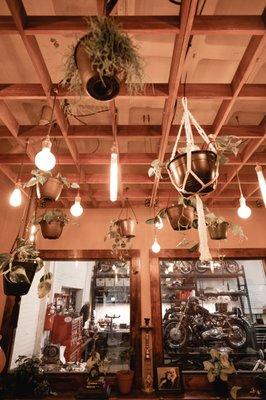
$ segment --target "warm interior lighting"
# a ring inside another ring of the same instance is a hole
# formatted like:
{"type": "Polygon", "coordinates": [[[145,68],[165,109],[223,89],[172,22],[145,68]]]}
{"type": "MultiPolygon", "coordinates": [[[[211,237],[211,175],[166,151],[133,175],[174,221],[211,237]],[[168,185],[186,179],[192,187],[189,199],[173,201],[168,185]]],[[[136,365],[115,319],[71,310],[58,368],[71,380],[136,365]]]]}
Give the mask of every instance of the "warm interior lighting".
{"type": "Polygon", "coordinates": [[[55,157],[51,151],[52,144],[50,139],[48,135],[45,140],[42,143],[42,150],[36,154],[35,159],[35,164],[39,170],[47,172],[53,169],[56,163],[56,159],[55,157]]]}
{"type": "Polygon", "coordinates": [[[79,195],[75,197],[75,201],[73,205],[72,205],[70,209],[70,214],[71,212],[72,216],[77,217],[81,216],[83,212],[83,208],[80,203],[81,199],[81,198],[79,195]]]}
{"type": "Polygon", "coordinates": [[[266,206],[266,184],[262,169],[262,167],[258,165],[255,168],[256,171],[259,184],[261,193],[263,200],[265,208],[266,206]]]}
{"type": "Polygon", "coordinates": [[[11,194],[9,200],[9,204],[14,207],[17,207],[21,205],[22,201],[21,184],[21,182],[18,182],[15,187],[15,188],[11,194]]]}
{"type": "Polygon", "coordinates": [[[239,217],[243,219],[246,219],[250,217],[251,213],[251,209],[246,204],[246,200],[242,195],[239,200],[240,204],[240,206],[237,211],[239,217]]]}
{"type": "Polygon", "coordinates": [[[118,187],[118,155],[116,146],[114,145],[112,148],[111,153],[110,172],[110,200],[113,202],[117,201],[118,187]]]}
{"type": "Polygon", "coordinates": [[[163,221],[161,217],[157,215],[155,219],[155,228],[159,230],[161,230],[163,227],[164,226],[163,221]]]}
{"type": "Polygon", "coordinates": [[[157,238],[155,235],[154,241],[151,248],[154,253],[156,253],[160,252],[161,247],[157,240],[157,238]]]}
{"type": "Polygon", "coordinates": [[[34,243],[36,239],[37,227],[35,224],[32,224],[30,228],[30,232],[29,239],[30,242],[34,243]]]}

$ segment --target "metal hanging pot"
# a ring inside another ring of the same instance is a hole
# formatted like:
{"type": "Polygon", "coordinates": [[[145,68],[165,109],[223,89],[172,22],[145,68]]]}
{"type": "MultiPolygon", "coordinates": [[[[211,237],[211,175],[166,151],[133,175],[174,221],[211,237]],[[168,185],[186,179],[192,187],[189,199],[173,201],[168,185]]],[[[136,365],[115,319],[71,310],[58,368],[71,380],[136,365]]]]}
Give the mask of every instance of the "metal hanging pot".
{"type": "Polygon", "coordinates": [[[38,198],[41,199],[41,202],[44,203],[50,202],[58,200],[61,194],[63,188],[63,184],[56,178],[51,177],[42,185],[38,183],[37,184],[36,189],[38,198]]]}
{"type": "Polygon", "coordinates": [[[40,223],[42,234],[45,239],[49,239],[51,240],[58,239],[61,235],[63,230],[64,224],[63,222],[55,220],[48,222],[44,220],[43,219],[40,223]]]}
{"type": "MultiPolygon", "coordinates": [[[[199,193],[202,194],[206,194],[211,192],[216,189],[217,184],[217,180],[211,183],[217,175],[217,170],[218,166],[217,159],[217,155],[213,151],[207,150],[197,150],[191,152],[191,169],[196,176],[201,180],[204,185],[209,185],[202,188],[202,184],[190,173],[188,176],[184,189],[184,190],[190,194],[183,194],[183,196],[188,197],[193,194],[199,193]]],[[[186,153],[175,156],[175,158],[168,163],[167,168],[171,181],[177,190],[181,189],[185,180],[187,169],[187,154],[186,153]]]]}
{"type": "Polygon", "coordinates": [[[35,275],[36,270],[38,265],[36,261],[29,261],[25,262],[17,261],[13,261],[13,266],[21,268],[20,267],[24,268],[29,282],[16,282],[18,283],[12,282],[9,278],[11,273],[7,273],[5,276],[4,274],[3,285],[5,295],[10,296],[22,296],[27,294],[28,293],[35,275]]]}
{"type": "Polygon", "coordinates": [[[76,47],[74,56],[76,65],[78,69],[83,86],[86,93],[97,100],[103,101],[107,101],[113,99],[118,95],[120,88],[120,84],[119,80],[115,75],[111,76],[100,76],[94,69],[91,64],[89,56],[83,44],[81,39],[78,43],[76,47]]]}
{"type": "Polygon", "coordinates": [[[128,218],[126,219],[119,219],[116,223],[118,227],[118,231],[121,236],[127,238],[134,238],[135,236],[136,222],[134,219],[128,218]]]}
{"type": "Polygon", "coordinates": [[[185,206],[181,204],[181,205],[172,206],[167,208],[166,211],[167,216],[170,224],[173,229],[174,230],[178,231],[187,230],[191,228],[194,218],[194,208],[191,206],[185,206]]]}
{"type": "Polygon", "coordinates": [[[222,240],[227,238],[227,234],[229,223],[225,221],[222,222],[214,225],[212,225],[208,226],[208,229],[210,237],[213,240],[222,240]]]}

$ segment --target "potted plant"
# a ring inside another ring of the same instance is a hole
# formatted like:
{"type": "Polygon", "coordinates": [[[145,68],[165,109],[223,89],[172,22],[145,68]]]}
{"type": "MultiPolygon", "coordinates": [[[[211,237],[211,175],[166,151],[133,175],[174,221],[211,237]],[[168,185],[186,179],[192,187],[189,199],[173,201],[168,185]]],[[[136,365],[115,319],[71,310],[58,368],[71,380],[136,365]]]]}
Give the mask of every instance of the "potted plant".
{"type": "Polygon", "coordinates": [[[50,385],[41,367],[41,360],[37,357],[19,356],[16,362],[16,367],[10,374],[8,378],[7,386],[8,390],[13,396],[26,398],[33,397],[39,399],[52,394],[50,385]]]}
{"type": "Polygon", "coordinates": [[[111,220],[110,222],[108,231],[104,239],[105,242],[108,239],[112,240],[112,253],[116,256],[121,260],[124,260],[124,256],[126,253],[130,243],[130,240],[134,237],[132,229],[128,230],[125,232],[121,229],[121,225],[123,228],[123,225],[119,222],[124,220],[117,220],[111,220]],[[122,234],[126,232],[127,235],[122,234]],[[130,233],[132,234],[130,236],[129,233],[130,233]]]}
{"type": "Polygon", "coordinates": [[[29,187],[36,186],[36,190],[37,196],[41,201],[42,204],[46,204],[47,202],[56,201],[58,200],[61,194],[63,187],[71,188],[76,189],[80,186],[76,183],[70,183],[67,178],[63,177],[59,172],[54,178],[51,172],[44,172],[36,169],[31,171],[32,177],[29,181],[24,184],[24,187],[29,187]]]}
{"type": "Polygon", "coordinates": [[[66,216],[61,210],[55,209],[53,210],[49,210],[44,213],[36,219],[35,223],[39,224],[40,225],[42,234],[45,239],[57,239],[61,236],[63,229],[63,227],[67,224],[69,220],[66,216]]]}
{"type": "Polygon", "coordinates": [[[206,224],[208,228],[209,234],[212,240],[222,240],[227,238],[227,234],[228,230],[232,230],[231,231],[235,236],[239,236],[240,239],[246,239],[246,235],[245,237],[243,230],[240,226],[233,223],[227,221],[221,216],[218,217],[213,213],[208,212],[205,216],[206,224]]]}
{"type": "MultiPolygon", "coordinates": [[[[133,371],[129,369],[123,369],[121,370],[116,372],[117,381],[118,385],[119,392],[124,395],[128,394],[131,392],[134,376],[134,371],[133,371]]],[[[134,350],[130,348],[123,350],[120,354],[120,360],[123,365],[126,361],[130,361],[131,355],[133,351],[134,350]]]]}
{"type": "MultiPolygon", "coordinates": [[[[210,350],[211,360],[205,361],[203,362],[204,368],[207,372],[207,378],[210,383],[212,383],[215,391],[220,397],[226,399],[229,395],[229,391],[228,380],[229,376],[237,372],[236,371],[233,362],[229,360],[229,356],[227,352],[223,352],[214,348],[210,350]]],[[[233,386],[230,391],[230,394],[233,399],[236,399],[239,387],[233,386]]]]}
{"type": "Polygon", "coordinates": [[[119,27],[113,19],[109,17],[95,17],[97,16],[86,19],[88,26],[88,31],[86,35],[82,37],[72,49],[70,54],[67,58],[65,69],[65,75],[63,81],[63,85],[68,87],[70,91],[82,93],[83,89],[90,96],[98,100],[104,101],[112,99],[119,93],[121,80],[125,82],[128,86],[130,91],[139,91],[143,86],[143,78],[144,74],[143,70],[142,61],[138,54],[137,49],[128,35],[121,31],[119,27]]]}
{"type": "Polygon", "coordinates": [[[10,254],[6,253],[0,254],[0,272],[3,276],[4,292],[7,295],[21,296],[27,294],[30,288],[35,275],[35,272],[40,270],[43,266],[43,262],[39,255],[39,253],[34,244],[29,242],[22,238],[18,238],[16,247],[10,254]]]}

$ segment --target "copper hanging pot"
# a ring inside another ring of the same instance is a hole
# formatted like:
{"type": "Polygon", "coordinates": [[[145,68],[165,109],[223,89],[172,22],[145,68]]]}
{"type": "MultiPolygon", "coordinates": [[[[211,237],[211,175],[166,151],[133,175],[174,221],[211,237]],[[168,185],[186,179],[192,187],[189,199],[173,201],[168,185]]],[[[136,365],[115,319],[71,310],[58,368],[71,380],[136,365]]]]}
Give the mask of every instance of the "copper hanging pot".
{"type": "Polygon", "coordinates": [[[37,184],[36,189],[37,193],[37,197],[40,199],[42,203],[50,202],[58,200],[61,194],[63,188],[63,184],[60,180],[56,178],[51,177],[42,185],[38,183],[37,184]]]}
{"type": "Polygon", "coordinates": [[[75,49],[75,55],[74,53],[75,62],[79,72],[83,87],[86,93],[97,100],[103,101],[107,101],[112,99],[118,95],[120,88],[120,83],[118,79],[115,75],[110,76],[104,75],[105,76],[100,76],[91,65],[91,61],[87,52],[83,44],[81,39],[78,43],[75,49]]]}
{"type": "Polygon", "coordinates": [[[35,275],[36,270],[38,265],[36,261],[26,261],[28,262],[16,261],[14,260],[12,264],[16,267],[20,267],[24,268],[29,282],[13,282],[9,279],[10,275],[10,273],[4,274],[3,277],[4,277],[3,282],[4,291],[5,295],[10,296],[22,296],[27,294],[28,293],[35,275]]]}
{"type": "MultiPolygon", "coordinates": [[[[197,150],[191,152],[191,169],[196,176],[201,180],[204,185],[209,185],[202,188],[202,184],[190,173],[187,179],[184,189],[189,194],[183,194],[184,197],[188,197],[193,194],[199,193],[202,194],[206,194],[211,192],[216,189],[217,184],[217,180],[211,183],[217,175],[217,170],[218,166],[217,159],[217,155],[213,151],[207,150],[197,150]]],[[[167,168],[171,181],[177,190],[181,189],[185,180],[187,169],[187,154],[186,153],[175,156],[175,158],[168,163],[167,168]]]]}
{"type": "Polygon", "coordinates": [[[194,218],[194,208],[191,206],[185,206],[182,204],[174,206],[172,206],[167,208],[166,211],[167,216],[170,224],[173,229],[174,230],[178,231],[187,230],[191,228],[194,218]]]}
{"type": "Polygon", "coordinates": [[[225,221],[222,222],[214,225],[212,225],[208,226],[208,229],[210,237],[213,240],[222,240],[227,238],[227,234],[229,223],[225,221]]]}
{"type": "Polygon", "coordinates": [[[45,239],[49,239],[51,240],[58,239],[61,235],[63,230],[64,224],[63,222],[55,220],[48,222],[44,220],[43,220],[39,223],[41,228],[42,234],[45,239]]]}
{"type": "Polygon", "coordinates": [[[134,219],[128,218],[126,219],[119,219],[116,223],[118,227],[118,231],[121,236],[127,238],[134,238],[135,236],[136,222],[134,219]]]}

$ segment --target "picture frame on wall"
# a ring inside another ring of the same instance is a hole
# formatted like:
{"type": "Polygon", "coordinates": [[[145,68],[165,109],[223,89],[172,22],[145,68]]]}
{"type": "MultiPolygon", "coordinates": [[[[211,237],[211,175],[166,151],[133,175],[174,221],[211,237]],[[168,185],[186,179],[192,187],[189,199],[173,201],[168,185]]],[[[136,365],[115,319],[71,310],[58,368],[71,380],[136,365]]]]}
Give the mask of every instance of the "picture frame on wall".
{"type": "Polygon", "coordinates": [[[182,369],[180,364],[173,366],[158,366],[157,369],[157,391],[162,394],[164,393],[173,394],[181,393],[183,392],[183,388],[182,369]]]}

